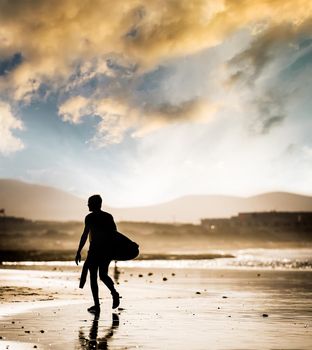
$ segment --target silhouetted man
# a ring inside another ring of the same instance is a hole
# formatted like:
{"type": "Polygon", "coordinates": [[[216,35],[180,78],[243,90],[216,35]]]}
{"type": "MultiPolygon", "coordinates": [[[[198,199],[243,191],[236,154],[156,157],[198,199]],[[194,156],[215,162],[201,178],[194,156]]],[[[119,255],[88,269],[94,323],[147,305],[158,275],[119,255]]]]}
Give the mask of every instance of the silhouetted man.
{"type": "Polygon", "coordinates": [[[81,237],[75,260],[77,266],[81,259],[81,252],[89,235],[90,245],[86,262],[90,273],[90,281],[92,293],[94,301],[94,305],[87,310],[92,313],[98,313],[100,310],[100,306],[98,294],[98,289],[97,276],[99,270],[99,277],[109,289],[112,295],[113,301],[113,309],[119,307],[119,295],[115,288],[112,280],[108,275],[108,270],[111,259],[112,244],[115,232],[117,231],[116,225],[111,214],[108,213],[101,210],[102,200],[100,195],[93,195],[88,200],[88,206],[91,213],[86,216],[85,221],[85,227],[81,237]]]}

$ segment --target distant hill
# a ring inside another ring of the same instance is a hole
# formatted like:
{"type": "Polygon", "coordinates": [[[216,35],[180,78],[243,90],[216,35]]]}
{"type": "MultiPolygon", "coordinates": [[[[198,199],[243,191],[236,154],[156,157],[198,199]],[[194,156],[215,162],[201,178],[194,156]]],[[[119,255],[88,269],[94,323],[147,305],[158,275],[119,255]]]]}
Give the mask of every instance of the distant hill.
{"type": "MultiPolygon", "coordinates": [[[[240,212],[263,211],[312,211],[312,197],[283,192],[271,192],[249,197],[241,197],[217,195],[196,195],[183,197],[161,204],[143,207],[123,208],[113,208],[103,205],[103,209],[112,213],[117,221],[139,221],[162,222],[198,222],[201,218],[216,217],[229,217],[240,212]]],[[[0,208],[5,208],[7,215],[23,217],[35,220],[54,220],[58,221],[75,220],[82,221],[88,210],[85,200],[61,190],[51,187],[26,183],[21,181],[6,179],[0,179],[0,208]]]]}
{"type": "Polygon", "coordinates": [[[125,220],[129,218],[139,221],[143,219],[147,221],[160,222],[197,222],[202,218],[213,218],[228,217],[236,215],[240,212],[267,211],[312,211],[312,197],[283,192],[271,192],[249,197],[241,197],[217,195],[199,195],[187,196],[157,205],[137,208],[129,208],[119,209],[118,215],[122,215],[121,219],[125,220]]]}
{"type": "Polygon", "coordinates": [[[20,181],[7,179],[0,179],[0,208],[5,208],[6,214],[14,216],[23,217],[35,220],[56,220],[60,221],[75,220],[81,220],[88,209],[84,200],[56,188],[28,183],[20,181]]]}

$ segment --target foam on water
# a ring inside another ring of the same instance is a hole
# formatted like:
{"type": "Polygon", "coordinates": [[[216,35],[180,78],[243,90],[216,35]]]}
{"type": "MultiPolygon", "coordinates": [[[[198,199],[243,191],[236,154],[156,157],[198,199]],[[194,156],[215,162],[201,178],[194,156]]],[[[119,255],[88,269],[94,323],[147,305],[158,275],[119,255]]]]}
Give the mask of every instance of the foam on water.
{"type": "MultiPolygon", "coordinates": [[[[119,267],[164,268],[251,268],[274,269],[289,269],[312,270],[312,249],[243,249],[245,250],[228,251],[222,253],[233,254],[235,258],[198,259],[181,259],[177,260],[167,259],[142,260],[122,261],[117,262],[119,267]]],[[[75,263],[71,261],[16,261],[14,262],[1,262],[6,266],[33,266],[74,267],[75,263]]]]}

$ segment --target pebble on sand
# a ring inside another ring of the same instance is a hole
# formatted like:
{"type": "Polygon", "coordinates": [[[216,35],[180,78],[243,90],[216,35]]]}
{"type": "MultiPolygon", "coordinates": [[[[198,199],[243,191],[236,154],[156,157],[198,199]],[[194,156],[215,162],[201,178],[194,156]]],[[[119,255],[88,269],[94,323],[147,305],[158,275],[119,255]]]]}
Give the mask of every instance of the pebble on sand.
{"type": "Polygon", "coordinates": [[[154,273],[150,272],[149,271],[148,276],[152,276],[153,274],[154,273]]]}
{"type": "Polygon", "coordinates": [[[201,294],[201,292],[197,291],[196,294],[201,294]]]}
{"type": "Polygon", "coordinates": [[[141,278],[144,276],[141,274],[139,274],[138,277],[141,278]]]}
{"type": "Polygon", "coordinates": [[[223,299],[229,298],[226,296],[222,296],[223,299]]]}
{"type": "Polygon", "coordinates": [[[44,333],[45,331],[44,330],[40,330],[40,333],[44,333]]]}
{"type": "Polygon", "coordinates": [[[167,281],[167,278],[165,277],[163,277],[163,281],[167,281]]]}
{"type": "Polygon", "coordinates": [[[261,315],[264,317],[269,317],[269,315],[265,313],[261,315]]]}

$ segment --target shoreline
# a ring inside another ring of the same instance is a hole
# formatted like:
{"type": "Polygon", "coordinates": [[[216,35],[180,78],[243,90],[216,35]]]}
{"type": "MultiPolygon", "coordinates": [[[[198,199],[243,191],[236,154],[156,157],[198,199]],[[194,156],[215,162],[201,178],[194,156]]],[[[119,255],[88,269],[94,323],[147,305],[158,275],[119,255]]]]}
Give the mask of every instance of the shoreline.
{"type": "MultiPolygon", "coordinates": [[[[312,251],[312,242],[311,245],[305,243],[301,245],[290,245],[282,246],[284,245],[246,246],[241,246],[229,248],[225,246],[215,247],[209,247],[209,249],[199,250],[183,250],[179,251],[175,250],[168,250],[167,252],[157,253],[143,250],[135,260],[137,261],[148,260],[202,260],[226,258],[235,258],[240,252],[257,251],[266,251],[270,252],[278,251],[282,252],[295,251],[312,251]]],[[[76,250],[71,249],[69,250],[43,250],[33,249],[25,251],[16,249],[0,249],[0,267],[2,262],[25,261],[74,261],[76,250]]],[[[82,255],[82,257],[86,256],[87,252],[85,249],[82,255]]]]}
{"type": "MultiPolygon", "coordinates": [[[[26,252],[22,251],[12,250],[0,250],[1,255],[0,266],[4,262],[25,261],[23,262],[32,261],[47,261],[45,262],[54,261],[73,261],[73,257],[75,256],[75,251],[49,251],[31,250],[26,252]]],[[[135,259],[136,261],[151,260],[206,260],[224,258],[235,258],[235,255],[228,253],[214,251],[210,253],[165,253],[161,254],[157,253],[142,253],[135,259]]]]}

